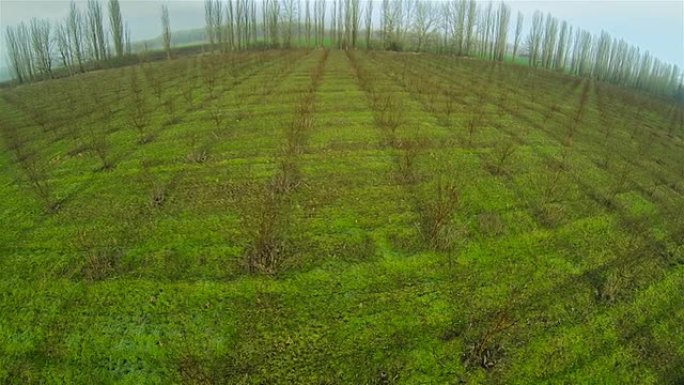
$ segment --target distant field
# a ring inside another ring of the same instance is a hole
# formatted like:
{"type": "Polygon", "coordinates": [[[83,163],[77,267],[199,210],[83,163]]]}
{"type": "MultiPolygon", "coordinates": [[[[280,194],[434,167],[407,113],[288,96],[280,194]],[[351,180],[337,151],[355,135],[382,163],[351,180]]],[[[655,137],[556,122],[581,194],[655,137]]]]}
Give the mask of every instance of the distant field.
{"type": "Polygon", "coordinates": [[[684,140],[682,105],[600,83],[515,65],[424,54],[327,50],[293,50],[198,56],[91,73],[4,90],[1,94],[0,211],[0,379],[7,384],[540,384],[680,384],[684,382],[684,140]]]}

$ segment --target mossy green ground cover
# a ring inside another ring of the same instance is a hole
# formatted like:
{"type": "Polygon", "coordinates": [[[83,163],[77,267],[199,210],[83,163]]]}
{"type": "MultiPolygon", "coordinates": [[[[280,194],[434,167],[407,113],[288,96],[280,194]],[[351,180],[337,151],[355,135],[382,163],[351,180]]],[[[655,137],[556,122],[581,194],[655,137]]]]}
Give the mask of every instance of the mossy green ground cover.
{"type": "Polygon", "coordinates": [[[0,154],[0,252],[0,378],[6,383],[224,384],[303,383],[349,384],[548,383],[660,384],[684,382],[684,148],[681,106],[590,81],[518,66],[427,55],[310,50],[272,51],[194,57],[97,72],[6,90],[0,103],[3,150],[0,154]],[[137,86],[145,124],[135,128],[137,86]]]}

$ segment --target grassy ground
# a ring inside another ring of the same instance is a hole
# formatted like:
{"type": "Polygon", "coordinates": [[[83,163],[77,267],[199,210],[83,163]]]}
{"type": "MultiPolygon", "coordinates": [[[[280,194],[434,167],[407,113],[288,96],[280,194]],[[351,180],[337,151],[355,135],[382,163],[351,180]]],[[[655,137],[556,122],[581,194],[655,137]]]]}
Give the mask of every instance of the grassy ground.
{"type": "Polygon", "coordinates": [[[594,82],[518,66],[431,55],[297,50],[194,57],[93,73],[3,91],[0,103],[3,150],[0,154],[0,292],[0,377],[5,383],[230,384],[265,383],[385,384],[462,383],[558,383],[655,384],[684,382],[684,198],[684,135],[681,106],[594,82]]]}

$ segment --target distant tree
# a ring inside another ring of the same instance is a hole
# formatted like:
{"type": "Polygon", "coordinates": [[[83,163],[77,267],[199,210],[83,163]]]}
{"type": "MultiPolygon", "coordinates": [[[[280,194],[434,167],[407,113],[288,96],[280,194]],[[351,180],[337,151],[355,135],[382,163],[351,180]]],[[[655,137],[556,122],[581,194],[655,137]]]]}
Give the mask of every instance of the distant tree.
{"type": "Polygon", "coordinates": [[[284,26],[283,31],[283,44],[285,48],[290,48],[292,45],[293,32],[294,26],[294,22],[297,10],[297,4],[295,0],[284,0],[283,7],[283,22],[284,26]]]}
{"type": "Polygon", "coordinates": [[[167,59],[171,59],[171,37],[170,22],[167,4],[163,4],[161,8],[161,12],[162,34],[164,47],[167,57],[167,59]]]}
{"type": "Polygon", "coordinates": [[[417,52],[422,50],[428,35],[431,33],[437,20],[436,9],[433,4],[427,0],[418,0],[416,3],[416,8],[414,24],[414,28],[417,38],[417,52]]]}
{"type": "Polygon", "coordinates": [[[55,38],[57,44],[57,48],[62,62],[62,66],[67,69],[68,73],[71,75],[73,70],[72,66],[73,64],[71,52],[70,48],[71,48],[70,44],[69,37],[66,25],[58,25],[55,32],[56,33],[55,38]]]}
{"type": "Polygon", "coordinates": [[[326,20],[327,4],[325,0],[316,0],[316,4],[315,11],[316,15],[315,18],[317,21],[317,45],[320,47],[324,46],[325,42],[326,28],[326,20]]]}
{"type": "Polygon", "coordinates": [[[216,29],[214,23],[215,25],[215,17],[214,0],[204,0],[205,20],[205,28],[207,37],[209,40],[210,49],[213,51],[215,47],[215,40],[216,42],[215,33],[216,29]]]}
{"type": "Polygon", "coordinates": [[[126,23],[125,32],[125,36],[124,40],[125,48],[125,52],[128,56],[132,54],[132,49],[131,38],[130,29],[126,23]]]}
{"type": "Polygon", "coordinates": [[[498,61],[503,61],[507,46],[507,35],[509,26],[510,16],[510,8],[503,3],[501,3],[499,9],[497,18],[498,24],[497,22],[496,43],[495,56],[498,61]]]}
{"type": "Polygon", "coordinates": [[[87,5],[88,38],[90,43],[91,55],[96,61],[104,60],[107,59],[107,41],[105,37],[102,8],[100,2],[97,0],[88,0],[87,5]]]}
{"type": "Polygon", "coordinates": [[[311,46],[311,34],[312,30],[311,19],[311,9],[310,11],[311,4],[310,0],[305,0],[305,22],[306,42],[306,46],[309,47],[311,46]]]}
{"type": "Polygon", "coordinates": [[[245,36],[246,46],[252,46],[256,45],[257,41],[256,30],[256,2],[253,0],[245,0],[245,11],[246,9],[245,18],[245,36]]]}
{"type": "Polygon", "coordinates": [[[373,7],[374,1],[368,0],[366,10],[365,16],[366,16],[365,22],[366,42],[366,47],[367,49],[371,47],[372,32],[373,24],[373,7]]]}
{"type": "Polygon", "coordinates": [[[226,45],[227,45],[226,50],[235,50],[235,13],[233,0],[228,0],[226,7],[226,36],[227,40],[226,45]]]}
{"type": "Polygon", "coordinates": [[[51,26],[48,20],[40,20],[33,18],[30,23],[31,46],[34,53],[39,71],[44,75],[52,77],[52,49],[51,26]]]}
{"type": "Polygon", "coordinates": [[[446,34],[450,34],[454,41],[456,52],[459,56],[464,54],[465,46],[466,18],[467,2],[463,0],[457,0],[446,3],[444,9],[445,10],[444,21],[446,25],[444,29],[446,34]]]}
{"type": "Polygon", "coordinates": [[[527,42],[529,54],[529,64],[535,68],[539,63],[543,29],[543,16],[540,11],[536,11],[533,16],[532,25],[531,29],[528,36],[527,42]]]}
{"type": "Polygon", "coordinates": [[[212,24],[213,28],[213,33],[216,43],[221,50],[225,50],[225,46],[224,44],[225,38],[223,22],[223,2],[220,0],[215,0],[213,7],[213,15],[214,19],[212,24]]]}
{"type": "Polygon", "coordinates": [[[351,28],[351,46],[356,49],[357,46],[358,38],[358,34],[361,16],[360,0],[350,0],[350,13],[349,17],[351,28]]]}
{"type": "Polygon", "coordinates": [[[119,0],[109,0],[108,4],[109,14],[109,22],[115,53],[117,57],[123,56],[124,52],[124,30],[123,19],[121,13],[119,0]]]}
{"type": "Polygon", "coordinates": [[[394,50],[398,50],[402,49],[403,41],[402,37],[404,32],[403,30],[404,4],[401,0],[394,1],[388,0],[383,0],[382,5],[382,32],[385,49],[394,50]]]}
{"type": "Polygon", "coordinates": [[[464,55],[470,55],[472,51],[474,34],[474,29],[476,24],[478,9],[477,4],[475,0],[468,0],[467,15],[467,20],[465,28],[465,44],[464,55]]]}
{"type": "Polygon", "coordinates": [[[35,80],[36,73],[34,51],[32,48],[32,44],[31,34],[29,28],[22,21],[17,29],[18,40],[20,44],[21,54],[22,59],[21,62],[24,67],[24,71],[27,77],[31,80],[35,80]]]}
{"type": "Polygon", "coordinates": [[[337,12],[338,6],[338,0],[333,0],[332,3],[330,26],[330,38],[332,46],[337,44],[337,30],[339,22],[339,17],[337,12]]]}
{"type": "Polygon", "coordinates": [[[490,34],[493,23],[493,2],[488,2],[486,7],[484,11],[480,15],[480,31],[479,46],[478,55],[482,57],[486,57],[490,56],[488,46],[489,48],[489,42],[491,38],[490,34]]]}
{"type": "Polygon", "coordinates": [[[17,31],[12,27],[8,26],[6,29],[5,38],[8,52],[8,56],[9,62],[11,69],[19,83],[24,83],[24,67],[22,55],[19,38],[17,31]]]}
{"type": "Polygon", "coordinates": [[[597,78],[601,80],[605,80],[607,76],[608,67],[610,56],[611,43],[611,39],[608,33],[604,31],[602,31],[596,43],[596,47],[594,60],[593,73],[597,78]]]}
{"type": "Polygon", "coordinates": [[[523,14],[520,12],[518,12],[516,21],[516,25],[514,43],[512,55],[512,59],[514,63],[515,62],[516,54],[517,54],[520,43],[521,36],[523,24],[523,14]]]}
{"type": "Polygon", "coordinates": [[[542,44],[542,63],[543,67],[549,69],[552,67],[556,45],[558,33],[558,20],[553,17],[549,14],[547,14],[543,37],[542,44]]]}
{"type": "Polygon", "coordinates": [[[73,0],[70,2],[70,11],[67,20],[67,30],[70,38],[70,42],[72,46],[71,51],[76,58],[80,71],[83,72],[84,70],[83,64],[84,60],[83,53],[83,22],[82,17],[73,0]]]}
{"type": "Polygon", "coordinates": [[[271,1],[266,3],[267,8],[266,11],[268,15],[267,20],[268,18],[267,28],[268,26],[270,45],[273,47],[279,47],[279,33],[280,9],[280,5],[278,1],[271,1]]]}
{"type": "Polygon", "coordinates": [[[592,49],[592,35],[586,31],[578,30],[577,33],[575,45],[576,65],[576,74],[583,76],[591,73],[591,68],[590,57],[592,49]]]}

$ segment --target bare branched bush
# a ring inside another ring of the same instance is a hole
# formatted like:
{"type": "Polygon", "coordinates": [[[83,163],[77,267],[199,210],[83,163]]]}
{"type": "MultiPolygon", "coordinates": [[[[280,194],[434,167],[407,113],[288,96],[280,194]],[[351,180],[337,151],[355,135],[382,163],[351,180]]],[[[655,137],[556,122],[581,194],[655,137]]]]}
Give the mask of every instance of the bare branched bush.
{"type": "Polygon", "coordinates": [[[278,195],[282,195],[287,194],[296,189],[301,183],[301,174],[297,164],[292,156],[286,156],[278,163],[278,171],[269,184],[269,190],[278,195]]]}
{"type": "Polygon", "coordinates": [[[247,250],[248,269],[252,273],[273,274],[277,272],[286,251],[286,245],[280,236],[281,228],[276,214],[270,210],[264,209],[260,213],[260,218],[259,225],[256,231],[253,244],[247,250]]]}
{"type": "Polygon", "coordinates": [[[202,80],[206,91],[208,95],[210,100],[216,96],[214,95],[217,81],[217,70],[215,60],[214,58],[208,56],[201,59],[200,63],[202,80]]]}
{"type": "Polygon", "coordinates": [[[613,172],[615,176],[613,183],[610,189],[610,198],[608,199],[614,200],[617,195],[624,191],[629,182],[632,171],[631,166],[626,162],[624,162],[618,166],[616,166],[613,172]]]}
{"type": "Polygon", "coordinates": [[[502,357],[504,352],[503,347],[498,340],[502,337],[503,333],[516,325],[518,321],[514,314],[514,307],[517,302],[513,299],[515,294],[507,300],[502,308],[495,312],[491,317],[484,325],[484,330],[476,334],[473,338],[467,338],[471,340],[462,356],[462,361],[469,366],[478,366],[490,371],[498,362],[502,357]]]}
{"type": "Polygon", "coordinates": [[[452,246],[454,233],[451,224],[454,215],[459,204],[459,195],[457,187],[451,183],[445,183],[438,179],[434,193],[434,196],[418,203],[417,211],[419,218],[419,230],[425,244],[430,248],[434,250],[447,250],[452,246]]]}
{"type": "Polygon", "coordinates": [[[159,175],[152,171],[149,164],[143,161],[141,173],[140,175],[141,181],[146,188],[148,195],[148,204],[151,209],[158,209],[165,205],[182,176],[182,174],[174,174],[169,180],[165,180],[159,175]]]}
{"type": "Polygon", "coordinates": [[[89,147],[97,156],[101,162],[101,170],[110,170],[114,165],[113,161],[110,156],[111,146],[107,136],[107,132],[100,128],[89,126],[89,147]]]}
{"type": "Polygon", "coordinates": [[[207,111],[210,117],[214,124],[217,131],[221,131],[221,127],[224,120],[224,113],[222,104],[218,100],[214,100],[210,107],[209,107],[207,111]]]}
{"type": "Polygon", "coordinates": [[[167,125],[172,125],[178,123],[180,119],[176,113],[176,108],[175,99],[173,95],[168,95],[164,103],[165,108],[167,115],[167,125]]]}
{"type": "Polygon", "coordinates": [[[209,142],[205,141],[200,141],[199,135],[194,132],[190,134],[189,142],[190,140],[190,151],[186,158],[188,162],[195,163],[205,163],[209,159],[210,147],[209,142]]]}
{"type": "Polygon", "coordinates": [[[509,139],[498,141],[492,149],[486,166],[489,171],[495,175],[499,175],[504,174],[507,161],[512,157],[516,150],[516,146],[512,139],[508,138],[509,139]]]}
{"type": "Polygon", "coordinates": [[[590,95],[591,86],[591,82],[588,80],[586,80],[581,94],[579,103],[577,111],[574,118],[573,131],[576,130],[576,126],[583,120],[586,113],[587,106],[590,95]]]}
{"type": "Polygon", "coordinates": [[[455,94],[452,90],[448,89],[443,92],[444,108],[443,106],[444,116],[444,126],[451,126],[451,122],[452,116],[455,111],[455,105],[456,107],[455,98],[455,94]]]}
{"type": "Polygon", "coordinates": [[[546,178],[542,187],[542,193],[540,199],[540,204],[543,205],[557,201],[557,194],[561,188],[561,184],[560,182],[561,178],[562,170],[558,169],[557,171],[551,174],[551,176],[546,178]]]}
{"type": "Polygon", "coordinates": [[[412,139],[397,140],[391,145],[398,151],[397,160],[398,171],[397,176],[397,180],[399,184],[404,184],[411,185],[418,182],[419,176],[416,171],[415,166],[417,158],[420,153],[421,149],[425,147],[426,143],[427,142],[416,134],[416,138],[412,139]]]}
{"type": "Polygon", "coordinates": [[[182,92],[183,98],[186,104],[186,111],[191,111],[194,107],[194,90],[191,83],[188,81],[184,82],[183,81],[183,85],[182,92]]]}
{"type": "Polygon", "coordinates": [[[147,81],[153,93],[156,97],[158,102],[161,102],[164,92],[163,79],[159,69],[151,65],[149,65],[142,67],[145,69],[144,73],[147,81]]]}
{"type": "Polygon", "coordinates": [[[472,145],[475,134],[478,128],[480,128],[483,122],[484,118],[484,112],[481,107],[477,107],[476,109],[471,112],[471,115],[467,122],[468,142],[472,145]]]}
{"type": "Polygon", "coordinates": [[[146,99],[145,94],[140,85],[136,69],[132,66],[130,76],[130,86],[129,90],[130,94],[128,110],[128,115],[130,123],[135,127],[139,135],[139,143],[143,144],[149,141],[150,139],[146,134],[146,127],[149,123],[150,119],[149,112],[146,105],[146,99]]]}
{"type": "Polygon", "coordinates": [[[54,198],[48,178],[47,165],[40,158],[39,154],[34,154],[27,157],[19,164],[23,170],[26,177],[26,181],[43,205],[46,211],[51,212],[58,210],[59,206],[59,202],[54,198]]]}
{"type": "Polygon", "coordinates": [[[375,118],[376,123],[384,132],[386,141],[391,144],[396,141],[396,132],[398,128],[403,122],[404,118],[403,113],[403,104],[400,98],[388,93],[375,106],[376,111],[375,118]]]}
{"type": "Polygon", "coordinates": [[[85,259],[80,271],[80,276],[84,279],[90,281],[100,281],[109,278],[118,271],[123,253],[123,248],[119,246],[117,240],[112,238],[107,238],[103,240],[95,240],[91,232],[81,229],[77,234],[72,245],[85,259]]]}

